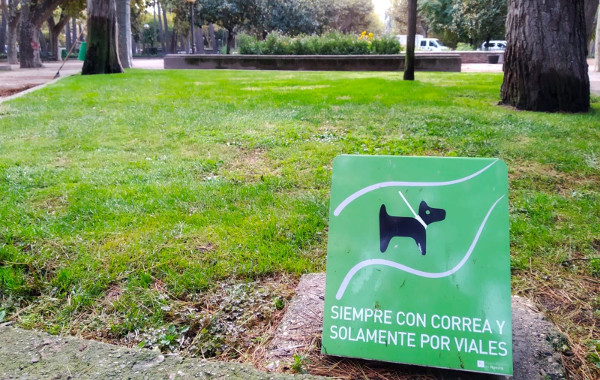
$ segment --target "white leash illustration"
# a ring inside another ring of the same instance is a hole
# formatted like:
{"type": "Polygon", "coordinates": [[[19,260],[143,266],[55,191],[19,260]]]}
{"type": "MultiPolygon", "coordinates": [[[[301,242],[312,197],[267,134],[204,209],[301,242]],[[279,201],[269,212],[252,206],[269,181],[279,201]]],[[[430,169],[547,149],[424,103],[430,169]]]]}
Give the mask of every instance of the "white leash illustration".
{"type": "MultiPolygon", "coordinates": [[[[357,272],[364,268],[375,265],[379,265],[391,267],[420,277],[429,278],[441,278],[449,276],[455,273],[462,268],[469,258],[473,251],[477,243],[489,217],[495,207],[506,195],[503,195],[495,201],[485,216],[467,252],[458,264],[450,270],[443,272],[427,272],[418,270],[389,260],[379,259],[373,259],[365,260],[355,265],[347,274],[341,284],[336,295],[336,299],[341,299],[344,294],[347,287],[354,276],[357,272]]],[[[404,197],[400,192],[400,196],[404,197]]],[[[411,207],[411,211],[415,212],[411,207]]]]}

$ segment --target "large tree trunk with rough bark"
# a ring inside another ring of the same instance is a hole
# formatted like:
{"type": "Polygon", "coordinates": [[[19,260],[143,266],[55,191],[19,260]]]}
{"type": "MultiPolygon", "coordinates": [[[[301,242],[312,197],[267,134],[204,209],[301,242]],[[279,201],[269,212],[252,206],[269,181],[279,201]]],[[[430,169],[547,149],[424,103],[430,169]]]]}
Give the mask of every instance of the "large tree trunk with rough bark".
{"type": "Polygon", "coordinates": [[[120,62],[118,52],[117,31],[116,8],[115,0],[88,0],[88,26],[87,51],[82,71],[82,75],[99,74],[122,73],[123,69],[120,62]]]}
{"type": "Polygon", "coordinates": [[[407,47],[405,57],[405,61],[404,80],[414,80],[415,54],[416,23],[417,19],[417,0],[408,0],[407,10],[408,10],[408,23],[407,31],[408,29],[407,40],[407,47]]]}
{"type": "Polygon", "coordinates": [[[19,40],[20,68],[30,68],[41,67],[40,50],[40,43],[37,31],[50,16],[56,8],[63,0],[21,0],[21,10],[19,40]]]}
{"type": "Polygon", "coordinates": [[[118,29],[118,38],[119,58],[123,68],[132,68],[132,58],[131,29],[130,6],[130,0],[116,0],[118,29]]]}
{"type": "Polygon", "coordinates": [[[506,33],[508,45],[505,53],[504,76],[501,93],[503,103],[524,110],[551,112],[585,112],[589,110],[590,102],[590,88],[587,63],[587,49],[583,0],[509,0],[506,33]]]}
{"type": "Polygon", "coordinates": [[[19,34],[19,40],[20,68],[33,68],[42,67],[42,64],[40,56],[40,47],[37,30],[37,27],[34,23],[32,11],[31,0],[23,0],[21,10],[21,20],[19,34]]]}

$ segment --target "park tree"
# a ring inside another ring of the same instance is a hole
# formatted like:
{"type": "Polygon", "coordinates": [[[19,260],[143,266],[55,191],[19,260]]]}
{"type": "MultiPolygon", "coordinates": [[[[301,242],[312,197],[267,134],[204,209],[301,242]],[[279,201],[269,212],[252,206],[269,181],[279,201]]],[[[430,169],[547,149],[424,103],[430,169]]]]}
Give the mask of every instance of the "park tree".
{"type": "Polygon", "coordinates": [[[131,37],[132,33],[131,26],[131,0],[116,0],[116,12],[118,28],[118,51],[119,59],[123,68],[132,68],[132,42],[131,37]]]}
{"type": "Polygon", "coordinates": [[[47,22],[49,33],[49,48],[48,50],[53,59],[57,60],[59,59],[59,55],[58,38],[61,32],[70,20],[71,16],[67,14],[63,8],[59,7],[54,13],[56,13],[48,18],[47,22]]]}
{"type": "Polygon", "coordinates": [[[86,4],[85,0],[67,0],[59,6],[47,20],[47,22],[49,33],[49,39],[50,45],[48,50],[51,54],[52,59],[59,60],[59,49],[58,42],[60,34],[71,19],[84,17],[82,11],[86,9],[86,4]]]}
{"type": "Polygon", "coordinates": [[[339,31],[343,33],[359,33],[364,30],[368,30],[372,29],[374,22],[373,16],[374,12],[374,7],[371,1],[359,0],[332,0],[328,3],[327,14],[327,26],[331,29],[339,31]]]}
{"type": "Polygon", "coordinates": [[[589,110],[590,102],[590,87],[587,69],[587,46],[584,13],[584,0],[510,0],[508,8],[507,27],[507,49],[505,54],[504,77],[501,91],[502,103],[524,110],[555,112],[585,112],[589,110]]]}
{"type": "Polygon", "coordinates": [[[21,13],[20,12],[20,0],[0,0],[0,5],[5,16],[6,14],[7,26],[6,44],[7,46],[7,55],[9,64],[18,64],[18,60],[16,47],[17,37],[17,31],[20,20],[21,13]]]}
{"type": "Polygon", "coordinates": [[[19,36],[19,48],[20,58],[19,60],[21,68],[33,68],[42,66],[40,55],[40,44],[38,31],[41,27],[43,23],[47,21],[57,7],[62,4],[66,0],[21,0],[21,10],[19,36]]]}
{"type": "Polygon", "coordinates": [[[477,45],[482,41],[489,43],[490,39],[497,38],[502,39],[505,34],[505,26],[507,7],[506,0],[455,0],[452,24],[456,32],[464,38],[473,46],[477,45]]]}
{"type": "Polygon", "coordinates": [[[266,0],[264,4],[265,9],[263,13],[264,20],[263,31],[277,31],[289,35],[322,33],[324,25],[323,20],[325,17],[325,11],[320,2],[307,0],[266,0]]]}
{"type": "Polygon", "coordinates": [[[405,69],[403,79],[406,80],[414,80],[415,52],[416,25],[417,13],[417,0],[408,0],[408,9],[407,7],[408,15],[408,27],[407,44],[405,58],[405,69]]]}
{"type": "Polygon", "coordinates": [[[503,38],[505,31],[505,25],[507,6],[506,0],[419,0],[419,12],[433,33],[441,37],[441,40],[451,46],[455,46],[457,42],[467,41],[472,45],[476,45],[483,41],[488,41],[494,38],[503,38]]]}
{"type": "Polygon", "coordinates": [[[87,15],[88,13],[88,27],[87,50],[82,70],[82,75],[101,74],[122,73],[123,69],[119,59],[117,45],[117,31],[116,8],[115,0],[90,0],[88,4],[87,15]]]}
{"type": "MultiPolygon", "coordinates": [[[[394,23],[394,29],[396,32],[396,34],[401,34],[403,35],[408,34],[408,0],[391,0],[390,4],[389,13],[394,23]]],[[[421,16],[421,12],[417,12],[416,33],[422,35],[427,36],[429,31],[429,27],[425,21],[421,16]]]]}
{"type": "Polygon", "coordinates": [[[243,28],[251,28],[261,24],[263,18],[262,13],[264,8],[261,0],[198,0],[196,4],[199,12],[202,16],[203,21],[210,23],[215,23],[227,30],[226,51],[229,55],[233,47],[235,35],[243,28]]]}
{"type": "Polygon", "coordinates": [[[421,18],[428,27],[428,30],[439,37],[447,46],[456,46],[457,43],[461,41],[462,36],[458,34],[461,32],[456,30],[454,20],[457,9],[454,5],[454,0],[419,0],[418,5],[418,11],[421,18]]]}

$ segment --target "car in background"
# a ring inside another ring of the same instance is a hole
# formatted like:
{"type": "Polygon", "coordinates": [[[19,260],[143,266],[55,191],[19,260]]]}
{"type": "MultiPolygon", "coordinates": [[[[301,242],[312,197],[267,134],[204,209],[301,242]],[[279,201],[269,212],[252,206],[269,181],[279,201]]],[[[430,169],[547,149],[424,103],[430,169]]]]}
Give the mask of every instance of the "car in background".
{"type": "Polygon", "coordinates": [[[422,38],[417,43],[417,49],[419,50],[430,51],[445,51],[449,50],[449,48],[445,46],[436,38],[422,38]]]}
{"type": "Polygon", "coordinates": [[[503,40],[491,40],[488,42],[483,42],[481,46],[481,50],[486,51],[502,51],[506,50],[507,41],[503,40]]]}
{"type": "MultiPolygon", "coordinates": [[[[426,38],[422,35],[418,34],[415,37],[415,49],[425,51],[446,51],[451,50],[445,46],[436,38],[426,38]]],[[[407,35],[397,35],[396,37],[402,46],[407,47],[407,35]]]]}

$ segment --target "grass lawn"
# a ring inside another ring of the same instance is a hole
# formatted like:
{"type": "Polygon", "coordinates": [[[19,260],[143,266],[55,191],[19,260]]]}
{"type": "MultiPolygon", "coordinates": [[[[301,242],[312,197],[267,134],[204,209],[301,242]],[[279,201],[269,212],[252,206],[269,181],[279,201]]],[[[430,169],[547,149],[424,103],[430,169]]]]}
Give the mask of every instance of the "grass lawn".
{"type": "Polygon", "coordinates": [[[243,361],[250,360],[253,350],[268,338],[267,329],[277,320],[297,278],[303,273],[325,270],[329,189],[332,159],[341,153],[368,154],[499,157],[509,166],[513,292],[533,299],[565,335],[567,344],[560,346],[573,379],[600,376],[598,352],[600,337],[600,98],[595,97],[589,114],[543,114],[517,111],[498,106],[501,74],[417,73],[418,82],[402,82],[402,73],[266,72],[236,71],[129,71],[125,75],[70,77],[44,89],[0,105],[0,320],[55,333],[70,333],[109,341],[243,361]]]}

